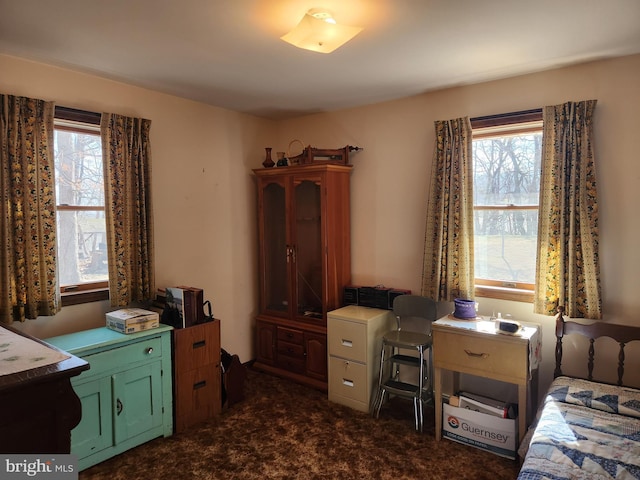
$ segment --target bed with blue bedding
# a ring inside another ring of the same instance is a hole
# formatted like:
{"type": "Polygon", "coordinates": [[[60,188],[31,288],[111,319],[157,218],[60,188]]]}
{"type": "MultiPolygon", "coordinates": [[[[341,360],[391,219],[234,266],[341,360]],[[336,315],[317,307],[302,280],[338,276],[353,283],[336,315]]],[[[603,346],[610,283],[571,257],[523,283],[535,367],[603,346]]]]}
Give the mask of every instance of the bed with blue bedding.
{"type": "Polygon", "coordinates": [[[630,341],[640,339],[640,329],[634,327],[601,323],[587,325],[564,321],[560,312],[556,327],[556,377],[549,388],[532,426],[521,443],[519,454],[523,461],[518,480],[603,479],[640,479],[640,390],[622,385],[624,370],[624,347],[630,341]],[[569,333],[580,334],[590,338],[588,358],[588,377],[584,379],[564,376],[561,369],[562,353],[562,338],[569,333]],[[616,340],[620,348],[617,367],[618,385],[593,381],[594,339],[605,335],[616,340]]]}

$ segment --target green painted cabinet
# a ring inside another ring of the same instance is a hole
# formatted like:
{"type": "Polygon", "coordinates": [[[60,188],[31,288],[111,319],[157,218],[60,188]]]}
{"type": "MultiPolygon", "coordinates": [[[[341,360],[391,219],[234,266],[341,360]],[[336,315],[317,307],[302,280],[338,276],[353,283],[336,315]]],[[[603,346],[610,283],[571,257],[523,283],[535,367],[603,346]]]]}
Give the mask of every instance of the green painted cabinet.
{"type": "Polygon", "coordinates": [[[126,335],[104,328],[94,329],[46,339],[51,344],[89,362],[91,368],[72,380],[72,385],[82,404],[82,420],[71,432],[71,453],[78,455],[80,471],[158,436],[169,436],[173,433],[171,328],[162,324],[159,328],[126,335]]]}

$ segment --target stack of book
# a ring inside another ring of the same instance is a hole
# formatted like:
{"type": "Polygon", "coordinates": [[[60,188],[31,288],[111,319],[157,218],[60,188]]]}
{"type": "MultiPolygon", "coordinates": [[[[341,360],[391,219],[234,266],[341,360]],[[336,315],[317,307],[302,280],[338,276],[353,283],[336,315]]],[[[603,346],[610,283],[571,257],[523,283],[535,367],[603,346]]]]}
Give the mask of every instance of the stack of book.
{"type": "Polygon", "coordinates": [[[458,393],[458,407],[507,419],[514,419],[518,417],[517,404],[510,403],[483,396],[468,392],[463,392],[458,393]]]}
{"type": "Polygon", "coordinates": [[[165,301],[166,305],[169,309],[175,309],[177,318],[172,319],[171,323],[174,328],[184,328],[204,322],[205,318],[204,311],[203,290],[195,287],[180,286],[178,287],[168,287],[165,289],[166,293],[165,301]]]}

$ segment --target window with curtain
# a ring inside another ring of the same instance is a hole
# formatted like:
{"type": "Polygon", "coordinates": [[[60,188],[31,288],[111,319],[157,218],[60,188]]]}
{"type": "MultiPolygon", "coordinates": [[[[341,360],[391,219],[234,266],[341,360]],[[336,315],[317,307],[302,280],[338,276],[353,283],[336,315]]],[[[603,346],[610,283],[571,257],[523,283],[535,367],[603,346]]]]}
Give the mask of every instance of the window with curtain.
{"type": "Polygon", "coordinates": [[[475,295],[523,301],[533,301],[535,314],[555,315],[557,306],[563,306],[569,317],[599,319],[602,314],[599,260],[598,215],[593,137],[593,117],[596,101],[591,100],[544,107],[538,110],[474,119],[461,118],[435,122],[436,141],[427,214],[423,271],[422,294],[438,300],[453,300],[453,296],[470,299],[475,295]],[[472,208],[467,206],[473,196],[472,208]]]}
{"type": "Polygon", "coordinates": [[[501,298],[532,302],[535,282],[542,142],[542,109],[471,119],[473,135],[473,169],[475,292],[477,296],[501,298]]]}
{"type": "Polygon", "coordinates": [[[150,183],[150,120],[107,113],[102,114],[59,108],[43,100],[0,94],[0,183],[2,200],[0,204],[0,240],[7,248],[0,249],[0,322],[5,323],[55,315],[62,306],[110,298],[112,306],[124,306],[153,299],[155,292],[153,253],[153,228],[150,183]]]}
{"type": "Polygon", "coordinates": [[[104,299],[108,298],[108,263],[105,216],[104,175],[100,129],[100,114],[59,107],[55,109],[54,128],[55,176],[57,207],[58,259],[58,273],[63,305],[68,305],[104,299]]]}

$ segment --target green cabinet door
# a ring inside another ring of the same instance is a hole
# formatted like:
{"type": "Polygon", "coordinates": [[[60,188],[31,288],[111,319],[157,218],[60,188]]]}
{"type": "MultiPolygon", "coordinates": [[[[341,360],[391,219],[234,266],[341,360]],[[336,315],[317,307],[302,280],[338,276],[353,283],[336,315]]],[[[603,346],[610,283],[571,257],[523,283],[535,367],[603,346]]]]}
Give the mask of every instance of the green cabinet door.
{"type": "Polygon", "coordinates": [[[83,458],[112,446],[113,442],[113,429],[111,383],[109,377],[74,385],[74,390],[80,399],[82,407],[82,417],[80,423],[71,431],[71,451],[79,457],[83,458]]]}
{"type": "Polygon", "coordinates": [[[162,424],[162,403],[161,362],[155,362],[111,375],[113,387],[113,400],[115,444],[131,439],[152,429],[162,424]]]}

